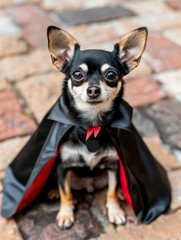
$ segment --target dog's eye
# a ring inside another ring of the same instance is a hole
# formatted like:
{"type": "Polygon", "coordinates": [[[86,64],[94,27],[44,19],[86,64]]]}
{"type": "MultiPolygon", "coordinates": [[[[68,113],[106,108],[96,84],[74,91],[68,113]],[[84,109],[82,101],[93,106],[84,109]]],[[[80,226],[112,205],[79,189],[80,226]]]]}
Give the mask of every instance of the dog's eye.
{"type": "Polygon", "coordinates": [[[78,82],[83,80],[84,76],[80,70],[75,70],[77,71],[73,72],[72,77],[74,80],[78,81],[78,82]]]}
{"type": "Polygon", "coordinates": [[[119,77],[117,73],[116,72],[111,70],[111,71],[106,72],[105,76],[106,80],[111,81],[119,80],[118,79],[119,77]]]}

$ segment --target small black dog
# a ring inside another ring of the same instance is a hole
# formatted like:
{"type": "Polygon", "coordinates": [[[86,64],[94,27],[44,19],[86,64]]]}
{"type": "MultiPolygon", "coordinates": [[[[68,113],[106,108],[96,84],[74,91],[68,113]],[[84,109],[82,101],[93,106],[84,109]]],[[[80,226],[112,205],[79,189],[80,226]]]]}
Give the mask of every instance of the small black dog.
{"type": "Polygon", "coordinates": [[[59,188],[61,203],[60,211],[57,216],[58,225],[62,228],[68,228],[73,224],[74,220],[73,209],[73,199],[71,191],[72,186],[78,188],[76,184],[78,176],[81,187],[85,187],[90,192],[108,183],[107,202],[108,219],[111,223],[118,224],[124,224],[126,220],[125,215],[118,202],[117,193],[118,156],[105,131],[100,131],[100,127],[105,127],[116,118],[118,104],[120,104],[123,93],[123,76],[127,74],[138,65],[145,47],[147,38],[147,29],[143,27],[130,32],[122,37],[119,42],[115,44],[112,52],[101,50],[87,50],[81,51],[78,42],[69,34],[63,30],[56,27],[50,26],[48,29],[48,44],[53,64],[64,73],[66,77],[64,82],[62,95],[67,108],[74,122],[78,122],[82,127],[82,131],[78,132],[71,132],[69,136],[61,143],[60,150],[60,156],[63,168],[61,170],[61,182],[59,179],[59,188]],[[98,140],[91,139],[86,143],[84,136],[87,130],[97,125],[98,140]],[[101,182],[99,176],[108,176],[103,183],[101,182]]]}

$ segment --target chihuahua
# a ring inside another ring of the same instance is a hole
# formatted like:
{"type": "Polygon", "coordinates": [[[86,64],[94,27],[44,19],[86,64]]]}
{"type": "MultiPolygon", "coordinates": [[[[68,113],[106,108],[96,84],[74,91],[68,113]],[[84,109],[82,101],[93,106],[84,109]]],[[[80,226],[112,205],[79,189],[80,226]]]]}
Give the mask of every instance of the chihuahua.
{"type": "Polygon", "coordinates": [[[57,225],[63,229],[71,227],[74,222],[74,208],[72,192],[72,188],[78,189],[85,188],[88,192],[92,192],[96,189],[107,185],[108,187],[106,203],[108,219],[111,223],[118,225],[125,224],[126,220],[125,214],[119,203],[118,196],[118,183],[117,179],[118,171],[118,157],[112,144],[106,132],[100,131],[97,142],[96,140],[86,142],[83,136],[86,135],[86,131],[94,126],[103,128],[116,119],[117,108],[120,103],[123,96],[124,83],[123,78],[126,75],[138,65],[146,45],[147,35],[147,29],[142,27],[132,31],[125,35],[115,44],[112,52],[101,50],[81,50],[80,46],[76,39],[62,29],[52,26],[48,27],[48,46],[53,64],[62,72],[65,74],[65,78],[62,90],[62,98],[71,117],[75,123],[80,126],[79,131],[72,131],[60,144],[60,152],[61,166],[57,172],[60,198],[60,209],[57,216],[57,225]]]}

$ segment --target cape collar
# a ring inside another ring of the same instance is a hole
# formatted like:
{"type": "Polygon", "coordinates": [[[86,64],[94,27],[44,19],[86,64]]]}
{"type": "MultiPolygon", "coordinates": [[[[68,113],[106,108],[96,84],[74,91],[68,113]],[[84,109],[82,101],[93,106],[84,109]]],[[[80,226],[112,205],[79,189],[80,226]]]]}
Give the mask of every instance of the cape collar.
{"type": "MultiPolygon", "coordinates": [[[[62,123],[66,125],[70,125],[79,127],[79,125],[74,123],[73,120],[71,118],[68,110],[64,103],[62,96],[60,96],[57,101],[51,109],[49,114],[47,118],[54,121],[62,123]]],[[[123,129],[130,131],[130,127],[132,120],[132,108],[127,102],[122,99],[120,104],[119,105],[119,111],[117,115],[118,117],[106,127],[118,128],[123,129]]]]}

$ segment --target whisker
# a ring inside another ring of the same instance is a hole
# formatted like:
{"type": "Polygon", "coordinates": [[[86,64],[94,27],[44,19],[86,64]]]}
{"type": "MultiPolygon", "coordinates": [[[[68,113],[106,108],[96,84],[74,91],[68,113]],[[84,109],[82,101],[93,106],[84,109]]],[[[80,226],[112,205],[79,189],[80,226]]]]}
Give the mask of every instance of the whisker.
{"type": "Polygon", "coordinates": [[[113,101],[114,100],[111,94],[112,93],[106,92],[106,97],[111,100],[113,101]]]}
{"type": "Polygon", "coordinates": [[[81,95],[81,93],[76,95],[75,95],[73,99],[70,103],[72,106],[74,102],[74,101],[78,99],[80,99],[81,95]]]}

